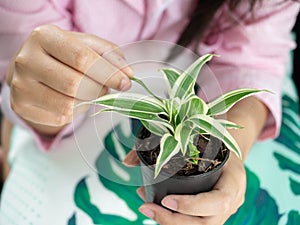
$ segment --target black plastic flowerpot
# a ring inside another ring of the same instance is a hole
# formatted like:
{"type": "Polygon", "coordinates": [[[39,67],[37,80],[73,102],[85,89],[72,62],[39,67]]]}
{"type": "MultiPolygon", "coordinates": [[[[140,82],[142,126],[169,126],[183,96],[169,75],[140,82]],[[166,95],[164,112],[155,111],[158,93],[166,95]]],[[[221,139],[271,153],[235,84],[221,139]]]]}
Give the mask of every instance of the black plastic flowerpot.
{"type": "Polygon", "coordinates": [[[197,194],[203,192],[211,191],[218,180],[221,174],[222,168],[225,164],[229,156],[229,150],[227,150],[224,157],[223,161],[216,167],[212,170],[208,172],[196,175],[185,176],[177,175],[170,175],[161,171],[159,175],[154,179],[154,165],[148,165],[140,151],[136,151],[141,163],[143,180],[145,186],[146,198],[148,202],[153,202],[157,204],[161,205],[161,201],[166,195],[173,194],[197,194]]]}

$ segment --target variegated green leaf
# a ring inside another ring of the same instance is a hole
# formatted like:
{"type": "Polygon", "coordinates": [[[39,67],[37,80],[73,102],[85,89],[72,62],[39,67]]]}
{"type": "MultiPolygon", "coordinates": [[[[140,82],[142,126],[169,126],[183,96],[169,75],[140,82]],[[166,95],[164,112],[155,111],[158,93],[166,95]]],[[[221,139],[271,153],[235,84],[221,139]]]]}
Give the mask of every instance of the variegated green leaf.
{"type": "Polygon", "coordinates": [[[154,94],[147,86],[143,81],[135,77],[131,77],[130,79],[134,81],[143,87],[150,95],[156,99],[161,102],[164,100],[154,94]]]}
{"type": "MultiPolygon", "coordinates": [[[[162,115],[161,114],[155,113],[150,113],[138,111],[134,111],[126,110],[111,108],[106,108],[100,110],[96,113],[91,116],[93,116],[103,112],[116,112],[122,115],[127,116],[127,117],[141,120],[152,121],[157,121],[164,122],[162,118],[158,115],[162,115]]],[[[167,122],[166,120],[165,122],[167,122]]]]}
{"type": "Polygon", "coordinates": [[[230,134],[218,121],[211,117],[206,115],[196,115],[189,118],[189,121],[193,122],[196,130],[198,128],[217,138],[218,138],[223,141],[223,142],[229,150],[233,151],[240,159],[241,157],[241,151],[238,145],[235,140],[230,134]]]}
{"type": "Polygon", "coordinates": [[[184,157],[187,151],[188,145],[191,139],[191,135],[193,131],[191,123],[187,122],[186,123],[182,123],[177,126],[175,132],[175,138],[180,144],[181,151],[184,157]]]}
{"type": "Polygon", "coordinates": [[[175,98],[173,99],[169,99],[164,101],[166,106],[167,112],[169,116],[169,122],[172,124],[173,123],[175,118],[178,113],[178,109],[180,105],[180,100],[179,98],[175,98]]]}
{"type": "Polygon", "coordinates": [[[161,138],[160,145],[160,152],[158,156],[155,168],[155,172],[154,177],[156,178],[163,167],[172,157],[178,153],[180,149],[180,145],[176,139],[171,134],[167,133],[161,138]]]}
{"type": "Polygon", "coordinates": [[[214,100],[208,104],[209,108],[209,110],[208,114],[211,115],[218,115],[226,113],[234,104],[243,99],[250,96],[263,91],[267,91],[266,90],[248,89],[240,89],[236,90],[228,92],[214,100]]]}
{"type": "Polygon", "coordinates": [[[161,123],[156,122],[158,123],[156,123],[152,121],[147,121],[141,120],[141,122],[146,129],[150,131],[150,132],[159,136],[163,136],[165,134],[170,132],[167,128],[166,124],[164,125],[161,123]]]}
{"type": "Polygon", "coordinates": [[[162,124],[168,128],[172,130],[173,130],[173,128],[166,120],[162,118],[162,115],[165,115],[167,118],[167,114],[165,113],[155,113],[136,111],[126,109],[122,110],[123,109],[109,108],[104,108],[93,114],[90,116],[94,116],[99,114],[103,112],[115,112],[128,117],[131,118],[142,120],[151,121],[156,121],[162,124]]]}
{"type": "Polygon", "coordinates": [[[104,106],[111,109],[120,110],[127,110],[139,112],[156,113],[164,113],[165,111],[165,107],[163,103],[156,99],[152,97],[147,96],[138,94],[131,94],[128,93],[124,94],[111,94],[105,95],[97,99],[91,101],[87,103],[82,103],[78,105],[87,104],[96,104],[104,106]]]}
{"type": "Polygon", "coordinates": [[[198,97],[198,96],[195,95],[190,98],[191,103],[189,112],[187,113],[191,116],[197,114],[206,114],[208,111],[208,106],[203,100],[198,97]]]}
{"type": "Polygon", "coordinates": [[[176,70],[172,68],[165,68],[161,70],[164,76],[164,78],[167,84],[168,92],[169,93],[171,93],[171,91],[176,81],[180,75],[180,73],[176,70]]]}
{"type": "Polygon", "coordinates": [[[188,146],[189,152],[189,158],[190,156],[189,162],[193,163],[194,164],[198,164],[198,160],[194,158],[198,158],[199,156],[200,151],[197,148],[192,142],[189,142],[188,146]]]}
{"type": "Polygon", "coordinates": [[[203,65],[210,60],[211,60],[214,55],[210,54],[206,54],[198,59],[181,74],[174,84],[171,92],[170,95],[171,98],[178,97],[181,99],[183,99],[191,93],[194,93],[194,88],[196,80],[197,77],[203,65]]]}
{"type": "Polygon", "coordinates": [[[180,122],[186,119],[185,118],[198,114],[206,114],[208,111],[208,105],[201,99],[197,96],[193,94],[187,99],[183,101],[184,102],[180,104],[180,108],[178,113],[176,116],[176,124],[182,123],[180,122]]]}
{"type": "Polygon", "coordinates": [[[191,101],[186,101],[185,103],[181,103],[179,107],[179,109],[177,115],[175,117],[175,122],[176,124],[180,124],[181,122],[185,120],[185,118],[189,115],[191,103],[191,101]]]}
{"type": "Polygon", "coordinates": [[[223,125],[226,129],[242,129],[243,127],[239,125],[237,125],[237,124],[227,120],[221,119],[217,119],[217,121],[223,125]]]}

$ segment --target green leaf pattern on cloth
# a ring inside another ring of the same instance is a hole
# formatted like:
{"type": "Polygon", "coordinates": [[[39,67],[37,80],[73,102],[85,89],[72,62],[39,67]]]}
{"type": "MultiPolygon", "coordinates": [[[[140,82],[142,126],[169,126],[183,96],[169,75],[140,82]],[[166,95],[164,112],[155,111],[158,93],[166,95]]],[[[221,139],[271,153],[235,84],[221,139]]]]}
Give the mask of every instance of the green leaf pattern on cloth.
{"type": "Polygon", "coordinates": [[[299,212],[298,212],[294,210],[293,210],[289,212],[288,216],[288,220],[287,225],[295,225],[300,224],[300,216],[299,212]]]}
{"type": "Polygon", "coordinates": [[[299,117],[297,114],[299,111],[299,105],[297,102],[287,95],[284,95],[282,100],[283,104],[283,121],[280,134],[276,141],[281,144],[285,146],[294,154],[299,157],[288,158],[281,153],[274,153],[275,158],[278,160],[279,165],[282,170],[286,170],[294,174],[297,180],[291,177],[289,177],[291,191],[296,195],[300,196],[300,122],[299,117]]]}
{"type": "MultiPolygon", "coordinates": [[[[77,184],[74,194],[74,199],[76,206],[90,217],[94,224],[110,225],[115,224],[125,225],[128,224],[144,224],[144,221],[147,221],[147,218],[138,212],[138,209],[142,203],[142,201],[136,193],[137,186],[128,185],[122,184],[125,182],[123,177],[116,173],[110,160],[108,159],[113,158],[116,160],[121,161],[120,153],[117,152],[116,144],[117,144],[115,140],[123,140],[117,143],[122,146],[124,153],[128,153],[132,148],[134,144],[134,139],[125,135],[122,130],[120,125],[117,125],[112,131],[107,134],[104,141],[106,149],[101,152],[95,163],[96,164],[96,168],[104,174],[111,174],[110,179],[106,178],[99,173],[98,176],[98,180],[109,190],[113,191],[119,198],[124,200],[129,208],[136,213],[136,220],[132,221],[122,217],[102,212],[92,203],[85,177],[77,184]]],[[[131,176],[125,181],[129,183],[141,183],[141,174],[139,169],[133,170],[121,164],[119,164],[122,170],[127,172],[131,176]]],[[[74,224],[76,215],[72,215],[68,225],[74,224]]]]}
{"type": "Polygon", "coordinates": [[[264,224],[269,225],[278,224],[279,219],[280,217],[278,207],[275,200],[270,196],[266,190],[262,189],[261,190],[259,178],[252,172],[248,169],[246,169],[247,175],[247,186],[245,199],[246,199],[245,203],[241,206],[237,213],[230,218],[226,223],[226,225],[249,225],[255,224],[260,225],[264,224]]]}

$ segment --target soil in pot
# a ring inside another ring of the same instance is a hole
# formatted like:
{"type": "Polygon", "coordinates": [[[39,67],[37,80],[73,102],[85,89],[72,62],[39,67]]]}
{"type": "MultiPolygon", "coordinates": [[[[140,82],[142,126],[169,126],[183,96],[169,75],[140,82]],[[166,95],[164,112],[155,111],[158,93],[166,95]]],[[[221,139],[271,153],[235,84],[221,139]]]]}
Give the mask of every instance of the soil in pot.
{"type": "MultiPolygon", "coordinates": [[[[188,176],[201,174],[206,173],[214,169],[224,161],[226,154],[227,150],[223,143],[218,139],[214,137],[204,137],[199,135],[194,139],[194,144],[199,152],[199,157],[193,158],[199,160],[197,164],[192,163],[190,159],[183,156],[180,152],[176,155],[163,167],[162,171],[168,174],[182,176],[188,176]]],[[[153,134],[143,127],[137,136],[136,149],[143,158],[145,162],[149,165],[154,167],[157,158],[160,151],[160,147],[159,143],[161,137],[153,134]]]]}
{"type": "Polygon", "coordinates": [[[219,178],[221,173],[221,168],[225,163],[229,156],[229,152],[221,141],[213,137],[207,137],[197,136],[194,141],[194,143],[200,153],[197,159],[200,159],[198,164],[191,163],[189,159],[182,156],[181,152],[174,156],[163,168],[157,178],[154,179],[154,171],[156,160],[160,150],[160,137],[153,134],[143,127],[137,135],[136,148],[138,156],[142,165],[142,171],[146,194],[147,201],[161,204],[161,200],[168,194],[195,194],[211,190],[219,178]]]}

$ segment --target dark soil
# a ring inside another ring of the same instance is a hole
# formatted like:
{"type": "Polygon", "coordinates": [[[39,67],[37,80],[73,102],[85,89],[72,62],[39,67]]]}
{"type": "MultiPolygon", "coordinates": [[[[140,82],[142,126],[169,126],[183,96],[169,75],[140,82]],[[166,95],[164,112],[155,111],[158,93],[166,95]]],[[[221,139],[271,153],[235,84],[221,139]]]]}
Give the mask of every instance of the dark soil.
{"type": "MultiPolygon", "coordinates": [[[[163,167],[162,171],[169,174],[175,174],[181,176],[187,176],[200,174],[205,173],[210,171],[219,165],[224,160],[226,151],[228,151],[220,140],[211,136],[205,137],[199,135],[194,139],[194,144],[200,152],[198,157],[195,159],[199,159],[198,164],[194,164],[190,162],[189,158],[183,156],[181,152],[176,155],[163,167]]],[[[140,152],[145,161],[154,168],[156,161],[158,155],[160,151],[160,137],[151,133],[146,128],[142,128],[137,137],[136,146],[136,150],[140,152]]]]}

